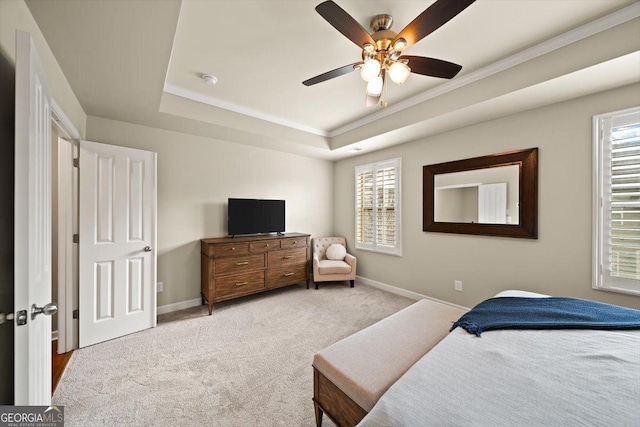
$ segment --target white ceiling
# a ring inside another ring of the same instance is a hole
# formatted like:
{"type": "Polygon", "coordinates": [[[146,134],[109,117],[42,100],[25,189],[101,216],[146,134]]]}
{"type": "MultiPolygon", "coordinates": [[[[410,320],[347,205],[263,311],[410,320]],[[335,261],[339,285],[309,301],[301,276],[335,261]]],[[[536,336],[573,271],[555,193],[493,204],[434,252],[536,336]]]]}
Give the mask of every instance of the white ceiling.
{"type": "MultiPolygon", "coordinates": [[[[450,81],[412,74],[403,86],[390,85],[387,91],[390,109],[364,106],[364,83],[356,72],[306,88],[301,81],[360,59],[360,50],[314,11],[317,1],[119,1],[27,0],[28,5],[87,114],[334,160],[349,155],[345,150],[356,145],[366,150],[392,145],[465,124],[491,119],[496,114],[463,113],[485,103],[503,103],[516,110],[578,96],[640,80],[639,56],[618,59],[640,49],[640,24],[638,28],[638,41],[624,41],[631,45],[618,55],[584,54],[553,57],[565,44],[578,53],[583,34],[596,34],[610,26],[637,18],[640,11],[636,1],[602,0],[479,0],[455,18],[407,50],[407,54],[439,58],[463,65],[462,73],[450,81]],[[579,81],[575,90],[559,91],[546,81],[563,78],[563,87],[579,81]],[[219,83],[211,88],[201,81],[202,72],[216,75],[219,83]],[[614,73],[605,63],[616,60],[614,73]],[[490,81],[499,77],[505,84],[490,81]]],[[[433,1],[368,1],[337,0],[338,4],[368,29],[371,16],[386,12],[394,17],[393,31],[398,32],[433,1]]]]}

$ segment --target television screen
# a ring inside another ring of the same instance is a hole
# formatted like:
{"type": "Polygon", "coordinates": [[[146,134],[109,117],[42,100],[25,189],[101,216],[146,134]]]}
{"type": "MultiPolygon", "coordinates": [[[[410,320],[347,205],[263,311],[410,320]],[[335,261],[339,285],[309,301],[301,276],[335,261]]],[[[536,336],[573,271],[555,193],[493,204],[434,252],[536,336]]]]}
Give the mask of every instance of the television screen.
{"type": "Polygon", "coordinates": [[[253,234],[279,232],[285,232],[285,200],[242,199],[230,198],[228,200],[228,235],[253,234]]]}

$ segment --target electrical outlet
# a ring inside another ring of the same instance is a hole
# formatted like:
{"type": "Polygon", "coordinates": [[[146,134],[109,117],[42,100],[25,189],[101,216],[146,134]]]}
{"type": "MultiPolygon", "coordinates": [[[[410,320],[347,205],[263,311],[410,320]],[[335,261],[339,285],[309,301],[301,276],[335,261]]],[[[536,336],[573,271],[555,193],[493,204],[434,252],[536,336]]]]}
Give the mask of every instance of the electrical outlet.
{"type": "Polygon", "coordinates": [[[163,292],[163,282],[157,282],[157,292],[163,292]]]}
{"type": "Polygon", "coordinates": [[[454,283],[454,289],[457,291],[462,292],[462,281],[458,280],[455,280],[454,283]]]}

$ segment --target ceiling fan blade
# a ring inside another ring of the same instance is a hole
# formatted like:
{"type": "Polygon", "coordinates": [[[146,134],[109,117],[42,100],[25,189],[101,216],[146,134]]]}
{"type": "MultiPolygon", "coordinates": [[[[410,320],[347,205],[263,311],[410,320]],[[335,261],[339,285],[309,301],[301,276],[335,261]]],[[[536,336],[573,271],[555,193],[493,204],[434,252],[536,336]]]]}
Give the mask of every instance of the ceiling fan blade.
{"type": "Polygon", "coordinates": [[[457,75],[463,67],[460,65],[439,59],[417,56],[404,55],[397,59],[400,61],[408,60],[408,65],[413,73],[429,76],[450,79],[457,75]]]}
{"type": "Polygon", "coordinates": [[[304,81],[303,82],[304,86],[309,86],[329,80],[351,72],[356,69],[356,65],[360,64],[360,62],[356,62],[324,73],[304,81]]]}
{"type": "Polygon", "coordinates": [[[365,44],[369,43],[375,46],[376,44],[370,34],[352,17],[345,11],[332,1],[325,1],[317,6],[315,9],[325,20],[350,40],[355,43],[361,50],[365,44]]]}
{"type": "Polygon", "coordinates": [[[407,42],[405,48],[411,46],[443,25],[460,13],[476,0],[438,0],[417,17],[398,34],[392,42],[392,46],[399,38],[404,38],[407,42]]]}

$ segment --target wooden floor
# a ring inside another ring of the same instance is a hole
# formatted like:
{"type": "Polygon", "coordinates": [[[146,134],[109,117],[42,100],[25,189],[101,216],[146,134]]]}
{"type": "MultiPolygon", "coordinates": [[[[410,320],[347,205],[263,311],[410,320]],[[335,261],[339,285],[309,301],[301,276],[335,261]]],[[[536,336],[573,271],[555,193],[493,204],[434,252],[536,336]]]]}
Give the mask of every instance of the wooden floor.
{"type": "Polygon", "coordinates": [[[58,340],[53,340],[52,343],[52,393],[54,392],[61,377],[72,355],[73,351],[62,354],[57,354],[57,346],[58,340]]]}

